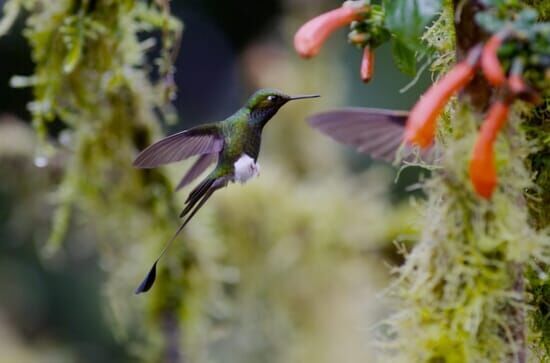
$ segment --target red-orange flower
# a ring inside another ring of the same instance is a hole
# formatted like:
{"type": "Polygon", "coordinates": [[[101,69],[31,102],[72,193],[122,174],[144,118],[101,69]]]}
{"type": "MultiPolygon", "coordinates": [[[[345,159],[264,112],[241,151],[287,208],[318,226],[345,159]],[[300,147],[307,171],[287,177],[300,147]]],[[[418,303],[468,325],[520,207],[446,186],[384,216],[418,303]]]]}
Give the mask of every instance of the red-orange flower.
{"type": "Polygon", "coordinates": [[[360,71],[360,75],[363,82],[367,83],[371,80],[374,70],[374,53],[372,49],[368,46],[364,48],[360,71]]]}
{"type": "Polygon", "coordinates": [[[496,169],[493,145],[499,131],[507,120],[509,109],[509,102],[501,100],[494,103],[489,110],[485,120],[480,129],[474,148],[469,167],[469,173],[471,181],[477,194],[484,198],[489,199],[492,195],[497,184],[497,173],[496,169]]]}
{"type": "Polygon", "coordinates": [[[296,33],[294,39],[294,46],[299,55],[305,58],[309,58],[318,54],[324,42],[333,32],[339,28],[349,24],[353,21],[361,19],[365,11],[365,7],[351,6],[344,6],[325,13],[312,19],[303,25],[296,33]]]}
{"type": "Polygon", "coordinates": [[[451,96],[468,84],[475,74],[475,70],[480,51],[480,47],[476,47],[470,51],[467,59],[454,66],[451,70],[436,83],[432,85],[416,104],[411,111],[408,118],[405,129],[404,140],[409,143],[425,148],[432,144],[435,136],[436,123],[439,116],[451,96]]]}
{"type": "Polygon", "coordinates": [[[506,82],[506,77],[498,57],[498,50],[508,33],[503,31],[494,35],[488,40],[483,49],[481,57],[481,67],[484,75],[491,85],[498,87],[502,86],[506,82]]]}

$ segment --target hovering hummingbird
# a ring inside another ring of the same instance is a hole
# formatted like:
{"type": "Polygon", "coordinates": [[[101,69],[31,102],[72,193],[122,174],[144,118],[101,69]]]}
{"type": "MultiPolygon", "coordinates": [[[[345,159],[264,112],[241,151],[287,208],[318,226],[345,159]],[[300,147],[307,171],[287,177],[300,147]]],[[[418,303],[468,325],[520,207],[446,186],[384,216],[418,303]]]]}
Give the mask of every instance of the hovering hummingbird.
{"type": "Polygon", "coordinates": [[[167,137],[149,146],[138,155],[134,162],[134,166],[140,168],[152,168],[198,155],[199,157],[185,175],[177,186],[177,190],[190,183],[213,163],[217,161],[215,169],[189,194],[180,217],[185,219],[174,235],[165,246],[153,264],[148,274],[135,291],[136,295],[148,291],[152,286],[156,277],[156,265],[174,240],[196,213],[212,195],[217,190],[226,186],[231,182],[244,183],[259,174],[259,167],[257,160],[260,149],[263,128],[282,106],[290,101],[295,100],[320,97],[320,95],[311,95],[289,96],[277,90],[269,89],[261,89],[253,94],[248,100],[245,105],[234,114],[223,121],[201,125],[188,129],[167,137]]]}

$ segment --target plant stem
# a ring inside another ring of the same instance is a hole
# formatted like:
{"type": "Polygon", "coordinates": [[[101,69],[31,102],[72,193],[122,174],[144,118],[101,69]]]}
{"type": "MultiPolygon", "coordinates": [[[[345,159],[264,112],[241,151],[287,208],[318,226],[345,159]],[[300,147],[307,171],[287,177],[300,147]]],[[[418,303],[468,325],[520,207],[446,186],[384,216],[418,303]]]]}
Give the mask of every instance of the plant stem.
{"type": "MultiPolygon", "coordinates": [[[[471,48],[477,44],[484,41],[489,36],[474,22],[475,14],[484,9],[480,1],[474,0],[453,0],[455,13],[456,45],[456,49],[457,61],[464,59],[471,48]]],[[[470,103],[474,109],[481,112],[487,110],[492,93],[492,90],[488,83],[481,74],[477,74],[467,87],[464,88],[464,95],[468,96],[470,103]]]]}

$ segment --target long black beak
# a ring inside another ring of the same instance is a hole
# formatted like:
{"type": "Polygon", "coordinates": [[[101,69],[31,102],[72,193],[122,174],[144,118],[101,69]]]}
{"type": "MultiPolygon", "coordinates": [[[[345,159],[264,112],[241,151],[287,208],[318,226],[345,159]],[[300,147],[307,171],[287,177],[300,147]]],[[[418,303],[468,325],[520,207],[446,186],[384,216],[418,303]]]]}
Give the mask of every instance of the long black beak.
{"type": "Polygon", "coordinates": [[[313,98],[317,98],[321,96],[318,94],[313,94],[311,95],[303,95],[293,96],[289,98],[289,101],[293,100],[306,99],[313,98]]]}

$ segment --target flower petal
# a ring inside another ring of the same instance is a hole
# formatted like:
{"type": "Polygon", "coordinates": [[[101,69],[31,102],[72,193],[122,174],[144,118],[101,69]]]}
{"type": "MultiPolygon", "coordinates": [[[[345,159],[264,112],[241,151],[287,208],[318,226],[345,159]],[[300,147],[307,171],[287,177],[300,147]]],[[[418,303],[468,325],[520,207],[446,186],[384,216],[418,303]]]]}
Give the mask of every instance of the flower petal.
{"type": "Polygon", "coordinates": [[[326,39],[337,29],[346,25],[355,20],[360,20],[364,12],[364,8],[351,6],[344,6],[322,14],[312,19],[303,25],[296,33],[294,39],[294,46],[299,55],[305,58],[309,58],[317,55],[326,39]]]}
{"type": "Polygon", "coordinates": [[[481,48],[477,45],[469,53],[467,59],[457,64],[445,75],[437,82],[430,87],[416,104],[411,111],[407,121],[404,138],[407,143],[418,145],[422,148],[427,148],[432,144],[435,136],[436,123],[438,118],[444,107],[453,95],[468,84],[474,75],[481,48]]]}
{"type": "Polygon", "coordinates": [[[495,163],[494,150],[493,146],[498,133],[508,118],[509,103],[504,101],[499,100],[494,103],[489,110],[485,120],[482,125],[477,139],[474,148],[469,168],[470,179],[477,194],[486,199],[490,199],[497,184],[497,173],[495,163]]]}

